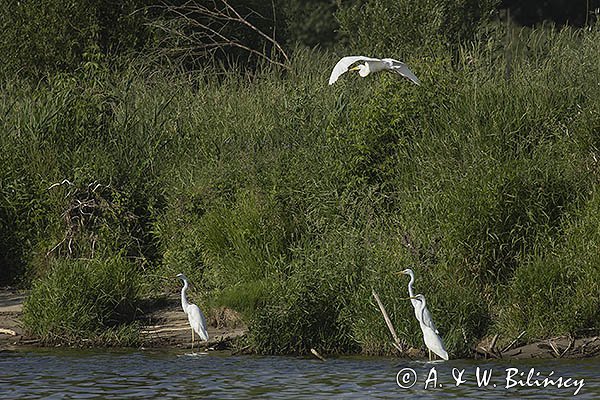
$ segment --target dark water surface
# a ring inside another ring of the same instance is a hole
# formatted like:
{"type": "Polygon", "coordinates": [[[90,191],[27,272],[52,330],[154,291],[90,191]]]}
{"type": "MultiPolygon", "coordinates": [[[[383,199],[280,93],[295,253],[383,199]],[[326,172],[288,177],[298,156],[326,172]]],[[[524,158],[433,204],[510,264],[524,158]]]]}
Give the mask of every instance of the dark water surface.
{"type": "Polygon", "coordinates": [[[157,399],[184,398],[238,399],[245,398],[302,398],[309,399],[332,398],[469,398],[487,399],[514,398],[557,398],[600,399],[600,360],[539,360],[523,361],[509,360],[491,361],[456,360],[429,363],[388,358],[363,358],[353,357],[333,358],[323,362],[311,358],[235,356],[214,353],[208,354],[191,354],[184,351],[122,351],[92,350],[88,351],[35,349],[0,353],[0,399],[41,399],[134,398],[157,399]],[[481,381],[484,371],[491,374],[490,382],[477,382],[477,367],[481,381]],[[545,377],[553,379],[547,386],[543,387],[545,377]],[[569,387],[558,387],[560,381],[569,387]],[[584,384],[574,396],[582,380],[584,384]]]}

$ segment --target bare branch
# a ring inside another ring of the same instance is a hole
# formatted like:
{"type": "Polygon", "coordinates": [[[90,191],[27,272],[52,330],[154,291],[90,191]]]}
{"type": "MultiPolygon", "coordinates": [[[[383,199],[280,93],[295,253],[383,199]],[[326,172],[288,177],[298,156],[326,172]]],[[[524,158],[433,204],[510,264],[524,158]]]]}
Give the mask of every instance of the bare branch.
{"type": "Polygon", "coordinates": [[[284,57],[287,63],[289,59],[286,53],[276,40],[270,37],[250,23],[247,19],[245,19],[231,6],[230,6],[226,0],[221,0],[229,10],[231,10],[237,18],[237,21],[247,26],[253,30],[265,39],[273,44],[281,53],[284,57]]]}
{"type": "MultiPolygon", "coordinates": [[[[226,0],[214,0],[201,4],[195,1],[190,1],[178,6],[168,4],[164,2],[162,8],[174,18],[172,20],[152,23],[154,27],[168,34],[172,38],[181,39],[189,44],[184,46],[178,45],[170,48],[167,44],[169,38],[164,39],[163,42],[168,51],[186,56],[205,56],[220,52],[226,54],[228,48],[236,48],[265,61],[283,68],[288,68],[289,58],[286,52],[275,37],[275,27],[270,35],[263,31],[250,21],[253,16],[263,17],[254,10],[249,10],[247,14],[243,15],[226,0]],[[260,38],[264,44],[259,48],[239,38],[233,32],[241,29],[252,32],[260,38]],[[275,51],[269,55],[266,48],[270,46],[275,51]],[[284,61],[279,61],[280,56],[284,61]]],[[[275,6],[272,1],[273,16],[275,19],[275,6]]],[[[272,20],[274,27],[276,20],[272,20]]]]}

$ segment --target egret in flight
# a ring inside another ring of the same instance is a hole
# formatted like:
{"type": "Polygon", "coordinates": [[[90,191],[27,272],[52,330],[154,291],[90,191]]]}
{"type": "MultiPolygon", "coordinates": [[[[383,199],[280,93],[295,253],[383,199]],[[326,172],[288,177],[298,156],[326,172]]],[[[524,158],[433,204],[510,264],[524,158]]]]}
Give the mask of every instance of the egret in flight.
{"type": "Polygon", "coordinates": [[[185,294],[188,287],[188,282],[187,277],[181,273],[175,276],[183,281],[183,287],[181,291],[181,300],[183,311],[187,314],[189,323],[192,329],[192,349],[193,351],[194,339],[194,332],[196,332],[202,341],[208,341],[209,337],[207,331],[207,326],[205,317],[197,305],[188,302],[185,294]]]}
{"type": "Polygon", "coordinates": [[[414,83],[418,85],[421,84],[419,80],[411,70],[404,63],[390,58],[380,59],[361,56],[347,56],[339,60],[333,69],[329,79],[329,86],[336,82],[341,75],[348,71],[358,71],[361,77],[365,77],[372,73],[375,73],[381,71],[387,71],[395,73],[407,78],[414,83]],[[364,63],[349,69],[351,65],[362,60],[364,63]]]}
{"type": "Polygon", "coordinates": [[[422,313],[425,317],[425,319],[429,321],[432,327],[436,334],[439,333],[434,324],[431,316],[428,309],[424,308],[421,313],[419,310],[420,302],[414,298],[415,296],[414,292],[413,285],[415,278],[414,272],[410,269],[406,269],[397,273],[398,274],[402,274],[407,275],[411,278],[408,284],[408,291],[411,302],[414,309],[415,315],[418,321],[421,322],[421,317],[422,313]]]}
{"type": "Polygon", "coordinates": [[[431,360],[431,351],[446,361],[449,359],[448,354],[443,344],[441,337],[439,336],[431,318],[429,311],[427,310],[425,297],[421,294],[417,294],[416,296],[411,296],[410,299],[418,301],[415,309],[420,313],[420,317],[417,317],[422,331],[425,344],[429,350],[429,360],[431,360]]]}

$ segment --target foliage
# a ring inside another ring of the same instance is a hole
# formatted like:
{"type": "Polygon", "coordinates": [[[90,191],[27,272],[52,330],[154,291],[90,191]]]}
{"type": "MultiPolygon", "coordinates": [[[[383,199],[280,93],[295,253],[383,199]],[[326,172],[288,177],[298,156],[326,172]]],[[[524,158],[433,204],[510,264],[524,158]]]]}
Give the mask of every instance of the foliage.
{"type": "Polygon", "coordinates": [[[35,241],[37,229],[44,223],[42,210],[45,206],[41,192],[31,189],[32,183],[25,177],[18,176],[14,170],[6,168],[7,163],[2,162],[0,165],[4,166],[0,176],[0,264],[2,268],[0,276],[0,285],[22,284],[27,278],[27,261],[31,256],[31,251],[35,241]]]}
{"type": "Polygon", "coordinates": [[[145,43],[148,33],[144,25],[144,12],[134,12],[145,5],[146,0],[129,0],[117,2],[106,0],[81,0],[66,2],[58,0],[23,1],[9,0],[0,9],[0,19],[2,23],[3,39],[0,43],[0,52],[3,56],[4,69],[9,73],[37,77],[49,72],[74,70],[84,61],[88,67],[98,66],[110,51],[123,51],[138,48],[145,43]]]}
{"type": "Polygon", "coordinates": [[[436,47],[440,44],[455,48],[461,43],[472,39],[480,27],[487,22],[498,1],[496,0],[477,1],[473,0],[450,1],[380,0],[367,1],[359,0],[342,5],[337,13],[341,31],[349,38],[351,49],[355,52],[361,51],[370,55],[383,57],[389,54],[399,54],[394,58],[403,58],[436,47]]]}
{"type": "Polygon", "coordinates": [[[111,338],[110,344],[131,345],[135,343],[135,331],[130,328],[126,328],[122,325],[134,321],[137,310],[137,302],[141,295],[141,280],[135,265],[118,256],[104,261],[58,261],[53,263],[45,279],[36,282],[24,306],[24,323],[28,330],[48,343],[81,343],[85,340],[97,341],[97,336],[111,338]]]}
{"type": "Polygon", "coordinates": [[[549,21],[558,25],[567,25],[581,27],[594,22],[598,17],[598,11],[595,7],[593,2],[579,3],[566,0],[550,0],[543,3],[533,0],[501,0],[500,8],[510,9],[510,15],[519,25],[533,25],[543,23],[549,21]]]}
{"type": "Polygon", "coordinates": [[[281,7],[285,16],[286,32],[286,41],[291,44],[301,44],[310,47],[319,46],[323,48],[329,47],[340,39],[337,32],[339,27],[335,17],[335,13],[339,6],[337,1],[332,0],[281,0],[281,7]]]}
{"type": "MultiPolygon", "coordinates": [[[[475,341],[494,331],[506,337],[526,328],[531,338],[556,332],[575,333],[598,328],[597,289],[587,278],[597,278],[598,264],[591,254],[597,246],[597,153],[600,128],[599,31],[541,30],[508,32],[426,56],[412,55],[405,60],[423,83],[419,87],[388,73],[362,79],[350,73],[330,88],[325,82],[337,55],[314,50],[298,50],[286,74],[264,65],[251,74],[206,69],[201,75],[149,69],[142,62],[117,69],[86,70],[53,76],[37,86],[15,78],[4,82],[0,97],[1,202],[4,220],[2,237],[28,237],[24,243],[8,242],[26,258],[19,263],[34,272],[33,293],[27,309],[29,327],[48,325],[47,338],[82,337],[104,328],[131,318],[130,308],[116,314],[70,298],[63,310],[93,309],[91,321],[76,319],[65,328],[42,300],[84,275],[88,287],[112,276],[142,277],[189,275],[203,308],[232,307],[243,314],[251,329],[250,340],[256,351],[267,353],[303,353],[315,346],[324,352],[390,353],[389,335],[370,293],[377,290],[403,340],[420,347],[422,338],[406,296],[406,281],[393,273],[409,266],[417,273],[416,291],[424,294],[451,356],[466,355],[475,341]],[[67,242],[49,252],[66,237],[73,237],[72,253],[67,242]],[[77,208],[90,200],[95,208],[77,208]],[[81,209],[85,214],[72,224],[81,209]]],[[[111,282],[119,291],[106,304],[130,307],[139,296],[136,283],[128,289],[111,282]]],[[[154,292],[162,292],[164,283],[154,280],[154,292]]],[[[179,284],[172,278],[169,289],[175,291],[179,284]]]]}
{"type": "Polygon", "coordinates": [[[37,79],[56,72],[72,72],[79,68],[98,69],[114,63],[117,55],[141,52],[167,57],[169,64],[184,65],[188,68],[197,68],[208,64],[245,65],[256,66],[258,53],[274,59],[280,55],[268,38],[273,38],[283,45],[293,46],[297,43],[313,46],[319,44],[326,46],[332,43],[336,24],[333,14],[336,5],[330,1],[314,0],[310,3],[294,0],[280,0],[273,3],[253,0],[232,0],[228,2],[244,20],[222,19],[199,11],[198,5],[206,5],[211,13],[224,9],[223,1],[201,2],[146,0],[129,0],[116,2],[112,0],[79,0],[66,2],[55,0],[25,1],[7,0],[0,7],[0,24],[3,34],[0,50],[4,57],[0,72],[9,76],[16,74],[37,79]],[[218,30],[220,37],[213,35],[218,30]],[[241,46],[230,46],[237,42],[241,46]]]}
{"type": "Polygon", "coordinates": [[[521,265],[508,285],[508,296],[499,318],[499,327],[508,333],[516,335],[522,330],[526,331],[528,339],[536,339],[559,334],[584,335],[600,329],[599,302],[600,288],[598,284],[600,275],[598,255],[598,195],[595,191],[591,199],[566,223],[564,236],[560,242],[547,245],[552,249],[546,254],[533,254],[521,265]]]}

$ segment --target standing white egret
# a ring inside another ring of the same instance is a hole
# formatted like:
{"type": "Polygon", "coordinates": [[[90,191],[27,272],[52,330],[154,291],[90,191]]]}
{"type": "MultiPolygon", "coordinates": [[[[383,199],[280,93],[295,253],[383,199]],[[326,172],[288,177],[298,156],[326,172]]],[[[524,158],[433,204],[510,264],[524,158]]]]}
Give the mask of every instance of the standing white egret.
{"type": "Polygon", "coordinates": [[[339,60],[333,69],[329,79],[329,86],[336,82],[341,75],[350,70],[353,71],[358,71],[361,77],[365,77],[372,73],[375,73],[381,71],[387,71],[396,73],[407,78],[414,83],[418,85],[421,84],[419,80],[411,70],[403,62],[389,58],[382,59],[360,56],[347,56],[339,60]],[[360,64],[354,67],[349,69],[351,65],[360,61],[364,61],[364,64],[360,64]]]}
{"type": "Polygon", "coordinates": [[[424,308],[421,313],[420,309],[419,311],[420,302],[414,298],[415,296],[413,288],[413,284],[415,279],[414,272],[410,269],[406,269],[397,273],[398,274],[402,274],[410,276],[410,280],[408,284],[408,291],[410,300],[412,305],[414,309],[415,315],[418,321],[421,322],[421,315],[423,315],[428,324],[435,332],[437,335],[439,332],[433,322],[431,315],[428,309],[424,308]]]}
{"type": "Polygon", "coordinates": [[[417,317],[422,331],[425,344],[429,350],[429,358],[431,361],[431,352],[433,352],[444,360],[448,360],[448,354],[443,344],[441,337],[438,335],[430,315],[427,309],[424,295],[418,294],[415,296],[409,298],[414,299],[418,302],[416,309],[421,313],[421,318],[417,317]],[[425,316],[425,310],[427,313],[428,317],[425,316]]]}
{"type": "Polygon", "coordinates": [[[206,319],[202,312],[197,305],[188,302],[185,293],[188,287],[188,282],[187,277],[181,273],[175,276],[183,281],[183,287],[181,291],[181,300],[183,311],[187,314],[189,323],[192,329],[192,349],[193,351],[194,339],[194,332],[197,333],[202,341],[208,341],[209,337],[207,331],[206,319]]]}

